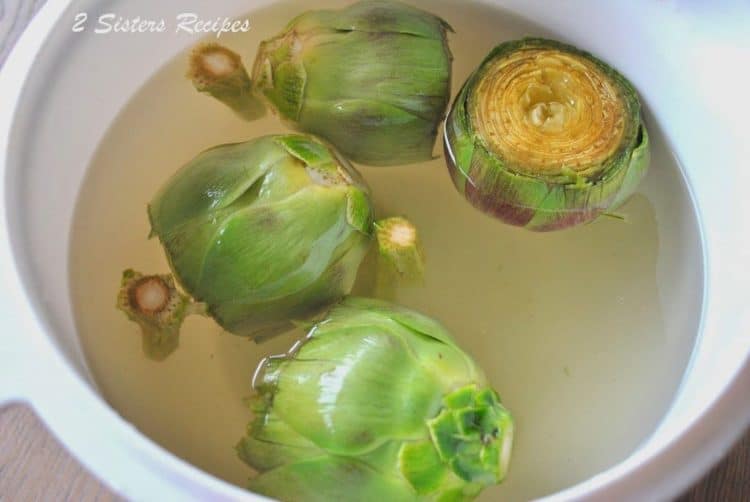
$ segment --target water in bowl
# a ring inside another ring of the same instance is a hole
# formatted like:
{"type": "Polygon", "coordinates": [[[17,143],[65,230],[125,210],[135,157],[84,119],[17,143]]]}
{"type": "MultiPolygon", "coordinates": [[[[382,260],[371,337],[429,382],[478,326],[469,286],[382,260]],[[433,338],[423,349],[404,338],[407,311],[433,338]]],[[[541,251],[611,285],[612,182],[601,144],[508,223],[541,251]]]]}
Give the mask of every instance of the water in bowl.
{"type": "MultiPolygon", "coordinates": [[[[536,234],[504,225],[472,209],[452,187],[442,159],[416,165],[388,168],[360,168],[372,188],[379,215],[405,214],[419,226],[427,259],[425,285],[397,290],[397,301],[443,321],[464,348],[477,359],[516,418],[515,455],[505,484],[485,491],[481,500],[525,500],[554,492],[584,480],[625,458],[649,435],[668,408],[687,363],[695,335],[700,301],[700,265],[695,255],[684,250],[697,245],[696,223],[679,169],[652,120],[653,167],[639,193],[621,210],[627,221],[603,218],[587,226],[550,234],[536,234]]],[[[266,354],[284,352],[298,333],[289,333],[260,346],[225,332],[209,319],[189,318],[183,329],[180,348],[165,362],[155,363],[142,356],[138,327],[113,307],[121,271],[129,266],[150,273],[169,271],[159,242],[148,239],[147,203],[172,173],[206,147],[288,130],[272,115],[253,123],[244,122],[212,99],[197,94],[185,77],[187,52],[162,67],[129,102],[104,138],[81,190],[71,242],[71,277],[78,329],[94,378],[109,403],[144,433],[182,458],[241,487],[251,474],[232,451],[251,415],[242,400],[250,393],[250,380],[257,362],[266,354]]],[[[454,93],[495,43],[527,35],[549,35],[534,25],[478,3],[412,1],[444,17],[453,25],[454,93]]],[[[247,34],[224,36],[221,40],[251,64],[259,41],[276,33],[295,14],[317,6],[316,2],[280,3],[248,14],[254,28],[247,34]]],[[[332,0],[325,5],[338,6],[344,3],[332,0]]]]}

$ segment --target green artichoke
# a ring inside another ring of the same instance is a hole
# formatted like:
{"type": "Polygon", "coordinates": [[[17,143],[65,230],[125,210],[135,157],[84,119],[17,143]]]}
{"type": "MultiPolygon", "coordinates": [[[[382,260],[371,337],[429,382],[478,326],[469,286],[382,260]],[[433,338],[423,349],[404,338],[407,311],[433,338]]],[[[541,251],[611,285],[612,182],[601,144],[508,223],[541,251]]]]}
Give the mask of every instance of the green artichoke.
{"type": "Polygon", "coordinates": [[[205,303],[209,314],[224,328],[235,334],[253,336],[272,333],[288,327],[290,320],[303,319],[335,302],[351,290],[357,270],[372,239],[373,229],[371,206],[368,190],[356,171],[332,149],[313,137],[302,135],[265,136],[243,143],[219,146],[203,152],[174,175],[151,202],[148,209],[153,235],[160,239],[175,275],[182,286],[196,301],[205,303]]]}
{"type": "Polygon", "coordinates": [[[327,318],[313,327],[307,338],[296,345],[287,355],[268,358],[258,368],[253,383],[256,394],[251,400],[255,417],[237,448],[240,457],[260,474],[250,483],[251,490],[285,501],[405,501],[418,500],[457,501],[473,499],[484,487],[501,482],[507,472],[513,436],[513,420],[475,362],[461,350],[440,323],[407,309],[379,301],[349,297],[331,310],[327,318]]]}
{"type": "Polygon", "coordinates": [[[396,165],[431,159],[439,125],[443,119],[449,101],[452,57],[448,45],[446,32],[451,28],[443,20],[431,14],[398,2],[375,0],[359,2],[340,10],[309,11],[292,20],[283,32],[260,45],[252,73],[253,87],[281,116],[301,131],[315,134],[329,140],[352,161],[373,165],[396,165]]]}
{"type": "Polygon", "coordinates": [[[562,229],[590,221],[622,204],[635,190],[646,173],[649,163],[649,139],[641,114],[641,107],[636,91],[626,78],[599,59],[574,47],[550,40],[528,38],[504,43],[495,48],[466,82],[455,101],[446,123],[445,147],[449,170],[456,188],[477,208],[507,223],[539,231],[562,229]]]}

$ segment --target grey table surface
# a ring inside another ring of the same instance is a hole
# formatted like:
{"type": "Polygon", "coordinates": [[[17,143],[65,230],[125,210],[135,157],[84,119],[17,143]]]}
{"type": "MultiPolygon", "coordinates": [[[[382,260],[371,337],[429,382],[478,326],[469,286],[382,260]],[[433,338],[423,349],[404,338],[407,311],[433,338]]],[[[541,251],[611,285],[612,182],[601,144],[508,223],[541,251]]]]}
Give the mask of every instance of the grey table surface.
{"type": "MultiPolygon", "coordinates": [[[[112,501],[120,499],[80,465],[59,443],[49,432],[28,406],[14,405],[0,409],[0,502],[23,501],[112,501]]],[[[727,457],[690,490],[678,499],[679,502],[718,501],[750,501],[750,431],[738,443],[727,457]]],[[[46,0],[0,0],[0,68],[14,44],[35,13],[42,7],[46,0]]]]}

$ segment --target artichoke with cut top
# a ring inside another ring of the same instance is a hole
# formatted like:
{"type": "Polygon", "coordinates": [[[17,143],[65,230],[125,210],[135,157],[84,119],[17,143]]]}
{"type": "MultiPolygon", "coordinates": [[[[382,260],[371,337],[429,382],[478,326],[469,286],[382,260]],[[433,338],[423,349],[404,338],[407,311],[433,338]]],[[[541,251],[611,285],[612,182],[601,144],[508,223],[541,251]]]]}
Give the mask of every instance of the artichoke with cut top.
{"type": "Polygon", "coordinates": [[[483,488],[501,482],[506,475],[511,453],[514,421],[476,363],[458,347],[442,324],[408,309],[377,300],[349,297],[330,311],[287,355],[266,358],[260,365],[252,382],[256,393],[250,401],[255,416],[237,447],[238,455],[259,473],[250,483],[251,490],[284,501],[326,501],[337,500],[404,501],[420,500],[451,501],[473,500],[483,488]]]}
{"type": "Polygon", "coordinates": [[[277,332],[288,327],[293,320],[305,319],[335,302],[351,290],[359,266],[372,240],[373,231],[372,210],[368,189],[351,165],[326,144],[311,136],[294,134],[263,137],[243,143],[218,146],[202,153],[174,175],[150,203],[148,209],[153,234],[161,241],[177,280],[195,301],[206,304],[207,313],[231,333],[256,337],[277,332]]]}
{"type": "Polygon", "coordinates": [[[546,39],[529,38],[499,44],[467,80],[454,103],[445,126],[445,151],[451,177],[458,191],[475,207],[510,224],[538,231],[557,230],[588,222],[617,208],[633,194],[646,173],[649,163],[649,137],[643,122],[639,98],[631,83],[616,70],[592,55],[569,45],[546,39]]]}

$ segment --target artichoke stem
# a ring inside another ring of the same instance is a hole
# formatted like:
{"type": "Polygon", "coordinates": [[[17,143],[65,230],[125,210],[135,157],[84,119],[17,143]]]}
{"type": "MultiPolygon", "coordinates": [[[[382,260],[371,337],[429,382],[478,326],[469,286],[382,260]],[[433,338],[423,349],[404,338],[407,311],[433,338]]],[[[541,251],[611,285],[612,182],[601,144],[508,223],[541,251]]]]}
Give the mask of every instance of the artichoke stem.
{"type": "Polygon", "coordinates": [[[212,96],[230,108],[239,116],[245,120],[250,121],[260,118],[265,114],[265,108],[263,104],[253,93],[251,80],[240,56],[236,53],[227,48],[215,43],[198,45],[193,51],[190,60],[188,75],[194,86],[198,91],[212,96]]]}
{"type": "Polygon", "coordinates": [[[391,217],[375,222],[375,226],[378,250],[378,258],[376,288],[380,295],[391,296],[387,293],[392,290],[397,284],[408,285],[421,284],[424,278],[424,257],[416,226],[403,217],[391,217]]]}
{"type": "Polygon", "coordinates": [[[194,302],[187,296],[179,292],[171,275],[144,275],[129,268],[123,274],[117,301],[117,308],[123,311],[129,319],[141,326],[143,351],[146,356],[154,360],[161,361],[175,351],[179,343],[179,332],[184,318],[192,314],[207,315],[206,309],[204,304],[194,302]]]}

